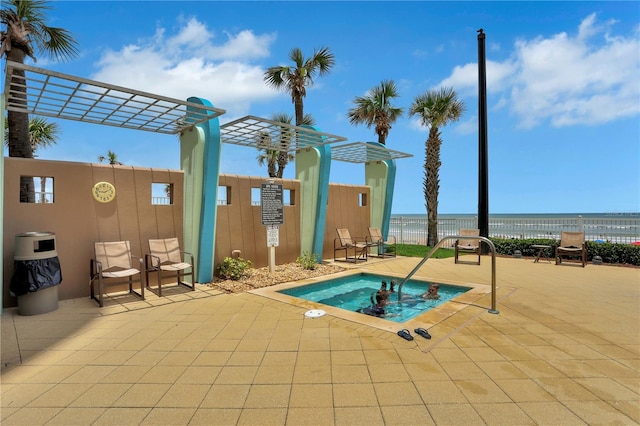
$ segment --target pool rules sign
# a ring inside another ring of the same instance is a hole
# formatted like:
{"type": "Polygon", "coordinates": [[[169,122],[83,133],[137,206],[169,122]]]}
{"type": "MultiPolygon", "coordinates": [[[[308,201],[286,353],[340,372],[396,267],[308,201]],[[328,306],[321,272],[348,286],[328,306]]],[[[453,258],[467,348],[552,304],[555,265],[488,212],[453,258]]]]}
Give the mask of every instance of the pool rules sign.
{"type": "Polygon", "coordinates": [[[261,186],[261,221],[263,226],[267,226],[282,225],[284,222],[283,217],[283,189],[281,184],[267,183],[263,183],[261,186]]]}
{"type": "Polygon", "coordinates": [[[261,221],[263,226],[267,226],[267,247],[269,247],[268,260],[270,273],[275,271],[275,249],[279,244],[279,230],[278,226],[284,224],[283,205],[283,189],[281,184],[276,184],[271,182],[261,184],[261,221]]]}

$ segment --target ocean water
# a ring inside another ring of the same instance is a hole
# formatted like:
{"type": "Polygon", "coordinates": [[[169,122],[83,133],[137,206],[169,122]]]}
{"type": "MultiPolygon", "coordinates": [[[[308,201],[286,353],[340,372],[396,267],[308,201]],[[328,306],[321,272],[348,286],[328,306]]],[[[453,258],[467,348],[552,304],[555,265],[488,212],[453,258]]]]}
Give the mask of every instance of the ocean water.
{"type": "MultiPolygon", "coordinates": [[[[621,213],[616,211],[607,213],[566,213],[544,214],[489,214],[489,236],[507,238],[544,238],[559,239],[562,231],[585,231],[585,240],[594,241],[621,243],[630,243],[640,240],[640,212],[621,213]]],[[[389,230],[389,235],[394,235],[399,242],[421,244],[426,244],[427,214],[392,214],[389,230]]],[[[456,235],[461,228],[478,228],[477,214],[438,214],[438,240],[447,235],[456,235]]]]}

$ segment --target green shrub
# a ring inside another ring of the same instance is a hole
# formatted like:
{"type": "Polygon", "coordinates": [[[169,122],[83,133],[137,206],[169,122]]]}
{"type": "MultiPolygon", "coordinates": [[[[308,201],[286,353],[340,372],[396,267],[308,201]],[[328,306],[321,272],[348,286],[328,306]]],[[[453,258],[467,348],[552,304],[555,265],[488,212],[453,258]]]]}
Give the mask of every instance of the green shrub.
{"type": "MultiPolygon", "coordinates": [[[[618,264],[624,264],[640,266],[640,246],[636,246],[628,244],[604,243],[599,243],[591,241],[586,241],[587,253],[587,260],[591,261],[596,254],[602,258],[603,263],[618,264]]],[[[537,253],[538,249],[532,248],[532,245],[549,245],[550,249],[545,249],[547,255],[551,258],[555,258],[555,248],[559,245],[560,241],[555,239],[510,239],[490,238],[496,248],[497,254],[512,256],[516,250],[520,250],[523,256],[534,257],[537,253]]]]}
{"type": "Polygon", "coordinates": [[[301,256],[296,259],[296,263],[301,265],[305,270],[315,270],[316,268],[318,255],[314,253],[310,254],[308,251],[304,251],[301,256]]]}
{"type": "Polygon", "coordinates": [[[247,269],[252,268],[252,261],[241,258],[236,258],[226,257],[218,266],[218,274],[221,278],[234,280],[238,280],[242,278],[247,275],[247,269]]]}
{"type": "MultiPolygon", "coordinates": [[[[603,263],[618,264],[624,264],[640,266],[640,246],[636,245],[609,243],[599,243],[591,241],[587,241],[587,260],[592,261],[593,257],[597,255],[602,258],[603,263]]],[[[559,244],[560,240],[545,238],[515,239],[494,238],[490,238],[496,249],[496,254],[501,255],[513,256],[516,250],[520,250],[523,256],[528,257],[534,257],[538,254],[538,249],[531,246],[535,245],[547,245],[551,247],[543,250],[543,255],[551,259],[555,258],[555,249],[559,244]]],[[[397,244],[397,254],[401,256],[414,257],[424,257],[432,248],[422,245],[417,245],[397,244]]],[[[431,258],[454,257],[454,249],[446,248],[440,248],[431,258]]]]}

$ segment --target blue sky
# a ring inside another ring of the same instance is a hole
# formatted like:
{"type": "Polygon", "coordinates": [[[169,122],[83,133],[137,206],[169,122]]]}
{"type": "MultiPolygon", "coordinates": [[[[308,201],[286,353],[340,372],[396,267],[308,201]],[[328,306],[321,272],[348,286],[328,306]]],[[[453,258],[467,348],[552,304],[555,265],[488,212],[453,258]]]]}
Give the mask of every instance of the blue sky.
{"type": "MultiPolygon", "coordinates": [[[[36,66],[180,99],[199,96],[228,111],[220,118],[222,123],[250,114],[265,117],[277,112],[294,113],[290,95],[266,87],[261,76],[268,66],[288,64],[288,50],[298,46],[308,56],[317,48],[327,45],[337,57],[331,74],[317,78],[304,99],[305,113],[312,113],[320,130],[345,137],[351,142],[378,140],[372,128],[350,125],[346,115],[354,100],[385,79],[394,79],[401,95],[393,104],[407,109],[415,97],[430,89],[451,85],[468,107],[461,120],[442,129],[439,214],[478,212],[478,139],[477,30],[482,27],[486,34],[490,213],[537,213],[640,212],[640,2],[289,2],[57,1],[48,24],[69,29],[80,43],[80,57],[62,65],[40,56],[36,66]]],[[[96,162],[98,156],[112,149],[126,165],[179,169],[179,137],[60,120],[61,136],[59,143],[36,153],[43,159],[96,162]]],[[[386,147],[413,154],[412,158],[398,160],[393,214],[426,213],[422,187],[425,141],[429,132],[406,114],[392,126],[386,147]]],[[[224,144],[221,159],[221,173],[266,176],[266,166],[258,166],[254,149],[224,144]]],[[[364,184],[364,166],[334,161],[331,166],[331,182],[350,184],[364,184]]],[[[295,176],[293,163],[284,171],[287,179],[295,176]]]]}

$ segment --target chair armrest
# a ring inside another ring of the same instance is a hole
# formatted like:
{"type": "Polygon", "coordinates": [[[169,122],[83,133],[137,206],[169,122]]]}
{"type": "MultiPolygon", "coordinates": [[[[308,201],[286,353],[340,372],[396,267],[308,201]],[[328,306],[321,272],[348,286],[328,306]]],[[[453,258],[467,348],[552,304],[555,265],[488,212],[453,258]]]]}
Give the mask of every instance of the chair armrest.
{"type": "Polygon", "coordinates": [[[96,276],[102,273],[102,264],[101,262],[96,260],[97,259],[90,259],[90,274],[92,279],[96,276]]]}
{"type": "Polygon", "coordinates": [[[183,259],[188,255],[190,259],[190,262],[187,262],[191,265],[192,269],[192,271],[195,275],[195,265],[194,258],[193,254],[189,252],[183,251],[183,259]]]}
{"type": "Polygon", "coordinates": [[[155,268],[159,267],[160,263],[160,257],[149,254],[145,254],[145,270],[155,269],[155,268]],[[154,260],[156,261],[154,264],[154,260]]]}
{"type": "Polygon", "coordinates": [[[185,261],[187,255],[189,256],[191,260],[190,263],[193,267],[194,260],[193,262],[193,254],[189,252],[183,251],[181,251],[183,261],[185,261]]]}

